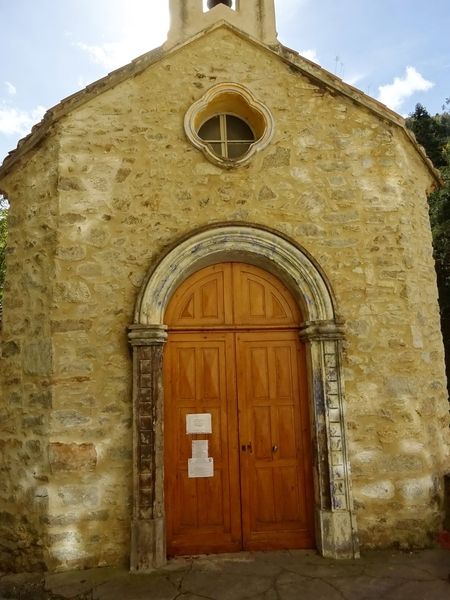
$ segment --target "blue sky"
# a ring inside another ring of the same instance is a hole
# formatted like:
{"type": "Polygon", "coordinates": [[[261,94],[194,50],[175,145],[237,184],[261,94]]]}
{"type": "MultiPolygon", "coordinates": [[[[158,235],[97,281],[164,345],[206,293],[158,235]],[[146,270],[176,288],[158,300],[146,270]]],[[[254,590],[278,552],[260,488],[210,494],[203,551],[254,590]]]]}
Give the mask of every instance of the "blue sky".
{"type": "MultiPolygon", "coordinates": [[[[0,22],[2,26],[2,55],[0,65],[0,161],[42,116],[43,112],[64,98],[141,54],[164,42],[169,22],[167,0],[8,0],[0,0],[0,22]]],[[[450,97],[450,0],[280,0],[276,0],[279,38],[281,42],[314,60],[327,69],[404,115],[412,111],[417,102],[421,102],[433,113],[440,111],[445,98],[450,97]]]]}

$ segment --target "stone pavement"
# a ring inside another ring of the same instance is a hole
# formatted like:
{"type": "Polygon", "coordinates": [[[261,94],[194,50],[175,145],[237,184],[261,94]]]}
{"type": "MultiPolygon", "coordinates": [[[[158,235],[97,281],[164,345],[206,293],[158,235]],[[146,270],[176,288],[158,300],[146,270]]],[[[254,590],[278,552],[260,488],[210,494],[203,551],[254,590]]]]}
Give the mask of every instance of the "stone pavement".
{"type": "Polygon", "coordinates": [[[383,551],[366,553],[359,561],[335,561],[321,558],[311,551],[294,551],[246,553],[178,559],[169,562],[167,566],[150,574],[131,574],[124,569],[108,568],[53,574],[4,576],[0,578],[0,599],[37,600],[271,600],[450,600],[450,552],[436,549],[410,553],[383,551]]]}

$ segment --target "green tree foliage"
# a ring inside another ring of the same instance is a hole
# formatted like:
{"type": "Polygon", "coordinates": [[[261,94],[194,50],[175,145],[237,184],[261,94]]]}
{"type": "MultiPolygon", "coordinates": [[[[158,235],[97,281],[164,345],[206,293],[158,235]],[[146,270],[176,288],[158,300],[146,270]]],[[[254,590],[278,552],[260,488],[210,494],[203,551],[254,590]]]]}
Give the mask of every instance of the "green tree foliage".
{"type": "Polygon", "coordinates": [[[423,105],[417,104],[415,110],[407,120],[407,125],[414,133],[420,144],[425,147],[428,155],[436,167],[440,168],[447,166],[443,152],[443,148],[450,133],[450,128],[447,132],[447,126],[450,125],[441,115],[431,116],[423,105]]]}
{"type": "Polygon", "coordinates": [[[6,265],[6,249],[7,227],[7,203],[0,194],[0,304],[3,296],[3,289],[5,277],[6,265]]]}
{"type": "Polygon", "coordinates": [[[447,375],[449,392],[450,392],[450,111],[450,98],[445,101],[442,114],[431,116],[422,105],[418,104],[415,110],[407,120],[407,126],[414,132],[419,143],[424,146],[428,155],[440,170],[444,183],[444,187],[429,196],[429,208],[432,231],[441,316],[441,324],[446,354],[447,375]]]}

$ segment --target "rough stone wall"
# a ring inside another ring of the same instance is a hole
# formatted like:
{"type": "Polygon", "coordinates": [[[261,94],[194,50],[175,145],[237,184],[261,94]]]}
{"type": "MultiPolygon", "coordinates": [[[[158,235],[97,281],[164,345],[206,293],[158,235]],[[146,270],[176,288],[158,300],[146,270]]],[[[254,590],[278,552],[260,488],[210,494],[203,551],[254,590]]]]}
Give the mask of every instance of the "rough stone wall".
{"type": "Polygon", "coordinates": [[[55,218],[58,139],[55,137],[47,143],[26,164],[20,166],[20,185],[13,178],[5,182],[11,201],[8,224],[7,278],[3,303],[3,327],[0,336],[0,461],[0,570],[30,570],[43,568],[45,561],[46,532],[45,523],[47,511],[49,471],[47,457],[47,444],[50,424],[52,371],[51,326],[50,320],[56,239],[55,218]]]}
{"type": "MultiPolygon", "coordinates": [[[[38,286],[27,291],[33,302],[53,290],[51,313],[53,365],[52,404],[48,433],[51,474],[48,480],[47,567],[60,568],[116,564],[128,561],[131,481],[131,359],[126,337],[138,291],[147,270],[164,249],[195,228],[216,222],[239,221],[271,226],[300,243],[319,262],[331,282],[347,332],[345,364],[350,451],[359,531],[363,545],[424,545],[441,518],[442,472],[449,467],[447,408],[443,364],[426,197],[431,178],[403,133],[359,106],[316,85],[276,58],[221,28],[161,60],[145,72],[108,91],[59,122],[60,148],[56,196],[58,229],[54,270],[51,261],[38,286]],[[212,84],[228,80],[244,84],[273,111],[276,127],[274,141],[245,168],[227,171],[210,164],[186,139],[183,128],[184,113],[212,84]]],[[[46,156],[41,150],[33,159],[44,173],[46,156]]],[[[32,220],[28,239],[33,239],[41,221],[32,220]]],[[[36,310],[29,329],[39,326],[36,310]]],[[[22,210],[31,210],[30,192],[22,210]]],[[[6,394],[14,393],[14,383],[6,384],[6,394]]],[[[34,343],[43,343],[50,338],[37,336],[34,343]]],[[[16,401],[26,397],[23,386],[16,401]]],[[[24,320],[19,306],[16,318],[24,320]]],[[[10,196],[15,201],[12,181],[10,196]]]]}

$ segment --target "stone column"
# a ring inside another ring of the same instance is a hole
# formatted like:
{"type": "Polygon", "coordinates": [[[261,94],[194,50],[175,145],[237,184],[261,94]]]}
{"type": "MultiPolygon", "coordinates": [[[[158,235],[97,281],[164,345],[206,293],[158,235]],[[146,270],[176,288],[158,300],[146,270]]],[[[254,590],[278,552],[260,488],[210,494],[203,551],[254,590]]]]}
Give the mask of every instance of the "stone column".
{"type": "Polygon", "coordinates": [[[311,375],[310,388],[312,392],[312,417],[315,449],[316,489],[316,525],[319,550],[323,556],[337,558],[353,558],[359,556],[359,547],[352,499],[350,466],[348,458],[345,418],[344,380],[341,360],[342,342],[344,335],[342,324],[334,321],[306,322],[300,332],[300,337],[311,348],[308,354],[309,370],[311,375]]]}
{"type": "Polygon", "coordinates": [[[164,518],[164,494],[163,471],[164,467],[163,446],[163,401],[162,360],[164,343],[167,339],[167,328],[163,325],[146,326],[142,325],[130,325],[129,330],[129,341],[133,349],[133,507],[131,537],[130,570],[135,571],[146,571],[162,566],[166,561],[165,525],[164,518]]]}

